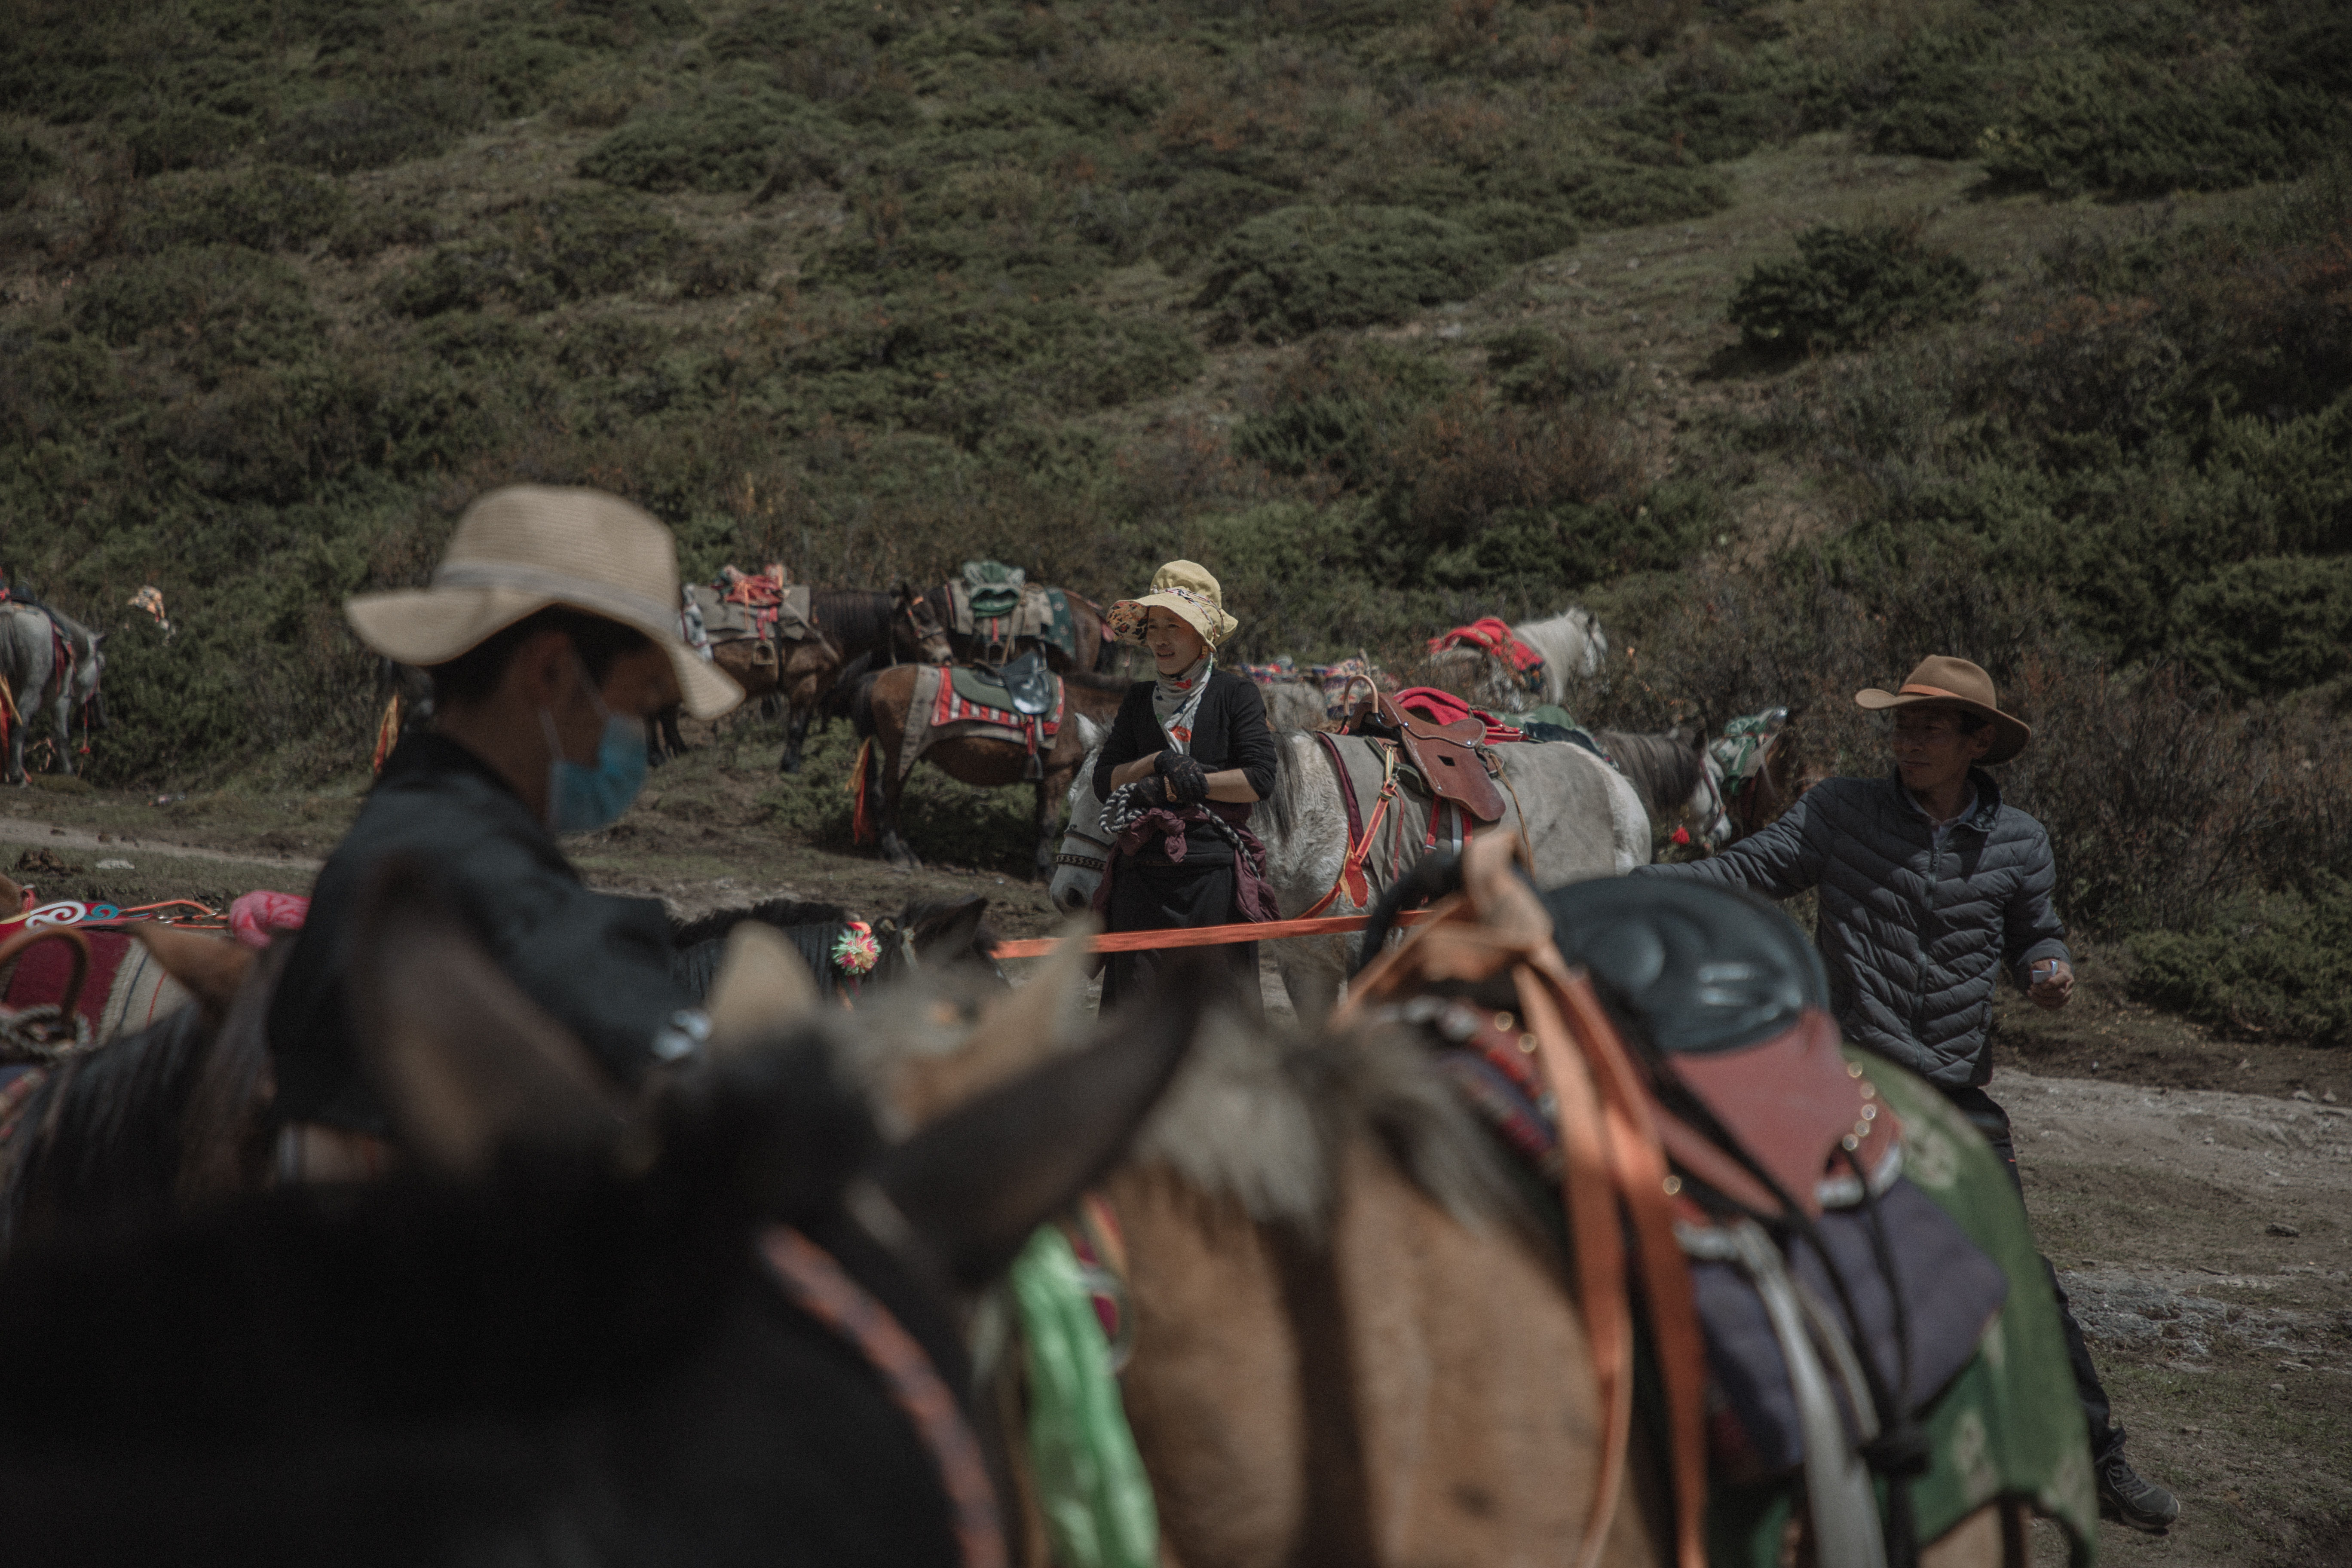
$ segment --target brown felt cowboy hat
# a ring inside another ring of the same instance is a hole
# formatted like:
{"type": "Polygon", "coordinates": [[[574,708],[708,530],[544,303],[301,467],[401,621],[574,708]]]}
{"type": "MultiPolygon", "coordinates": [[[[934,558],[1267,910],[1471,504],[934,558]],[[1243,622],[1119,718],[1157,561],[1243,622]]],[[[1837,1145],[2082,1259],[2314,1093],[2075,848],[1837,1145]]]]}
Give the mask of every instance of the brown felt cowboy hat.
{"type": "Polygon", "coordinates": [[[1996,730],[1993,743],[1980,762],[1989,764],[2005,762],[2018,755],[2032,740],[2031,728],[1998,708],[1995,686],[1982,668],[1964,659],[1932,655],[1915,667],[1896,693],[1871,688],[1858,692],[1854,700],[1864,710],[1876,711],[1930,703],[1959,708],[1990,721],[1996,730]]]}
{"type": "Polygon", "coordinates": [[[505,627],[551,605],[565,605],[630,626],[663,648],[677,674],[686,711],[698,719],[716,718],[740,704],[742,689],[684,642],[679,626],[680,595],[674,536],[659,521],[625,500],[593,489],[512,485],[479,498],[465,512],[427,587],[357,595],[346,602],[346,616],[364,644],[401,663],[427,668],[455,659],[505,627]]]}

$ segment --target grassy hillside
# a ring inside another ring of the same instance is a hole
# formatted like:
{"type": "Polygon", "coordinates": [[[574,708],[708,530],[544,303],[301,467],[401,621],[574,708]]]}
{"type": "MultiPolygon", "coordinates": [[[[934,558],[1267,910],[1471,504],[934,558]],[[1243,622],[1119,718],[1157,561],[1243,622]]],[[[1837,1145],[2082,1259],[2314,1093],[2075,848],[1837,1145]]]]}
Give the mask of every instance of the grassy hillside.
{"type": "Polygon", "coordinates": [[[370,672],[335,608],[356,587],[418,581],[469,497],[513,478],[607,485],[674,524],[692,570],[778,557],[818,581],[878,584],[992,553],[1099,596],[1131,588],[1167,554],[1196,553],[1224,576],[1250,655],[1370,649],[1395,660],[1454,620],[1594,603],[1622,647],[1588,714],[1643,725],[1809,701],[1823,761],[1874,766],[1871,733],[1839,705],[1934,646],[1985,661],[2048,739],[2011,786],[2062,831],[2074,913],[2105,929],[2199,928],[2219,895],[2329,901],[2352,865],[2336,698],[2352,671],[2352,16],[2325,0],[2243,5],[1436,0],[1000,4],[572,0],[568,5],[6,1],[0,93],[0,562],[18,581],[116,627],[100,780],[148,785],[350,777],[373,724],[370,672]],[[168,648],[121,601],[152,580],[184,628],[168,648]]]}

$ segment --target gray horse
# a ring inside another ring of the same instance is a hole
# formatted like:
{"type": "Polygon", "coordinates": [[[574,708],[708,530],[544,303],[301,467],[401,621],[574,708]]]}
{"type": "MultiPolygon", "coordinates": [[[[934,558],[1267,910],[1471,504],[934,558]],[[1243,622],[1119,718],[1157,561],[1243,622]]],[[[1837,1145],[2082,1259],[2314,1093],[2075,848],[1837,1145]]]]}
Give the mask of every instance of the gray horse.
{"type": "Polygon", "coordinates": [[[24,756],[27,729],[46,703],[50,713],[59,767],[66,774],[74,773],[70,726],[74,709],[97,700],[104,660],[100,647],[104,636],[45,605],[12,602],[0,605],[0,679],[5,677],[21,721],[8,727],[6,782],[20,784],[27,782],[24,756]],[[63,679],[58,679],[58,637],[62,634],[67,653],[63,679]]]}

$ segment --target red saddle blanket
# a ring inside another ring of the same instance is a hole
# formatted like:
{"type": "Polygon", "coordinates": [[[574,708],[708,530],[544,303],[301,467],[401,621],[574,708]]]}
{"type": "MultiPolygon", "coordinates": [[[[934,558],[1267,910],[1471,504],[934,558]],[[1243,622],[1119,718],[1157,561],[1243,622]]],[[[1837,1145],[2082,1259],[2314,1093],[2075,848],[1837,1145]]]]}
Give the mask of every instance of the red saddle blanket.
{"type": "Polygon", "coordinates": [[[952,679],[941,679],[930,720],[932,728],[953,723],[974,722],[998,727],[1032,739],[1038,747],[1049,746],[1058,732],[1064,707],[1057,686],[1055,705],[1052,712],[1039,716],[1025,715],[1013,710],[983,705],[966,697],[952,679]]]}
{"type": "Polygon", "coordinates": [[[1399,708],[1441,725],[1454,723],[1470,717],[1478,718],[1486,726],[1485,742],[1489,744],[1519,742],[1525,738],[1522,731],[1501,722],[1494,715],[1472,707],[1455,695],[1435,688],[1417,687],[1400,691],[1393,700],[1399,708]]]}
{"type": "MultiPolygon", "coordinates": [[[[93,1037],[103,1037],[110,1001],[119,982],[131,979],[125,967],[145,968],[152,963],[135,940],[119,930],[83,929],[89,953],[89,969],[75,1009],[89,1020],[93,1037]]],[[[16,961],[0,1000],[0,1005],[13,1012],[37,1005],[61,1005],[72,968],[71,952],[64,942],[46,941],[32,944],[16,961]]],[[[141,1017],[131,1026],[141,1026],[152,1019],[141,1017]]]]}
{"type": "Polygon", "coordinates": [[[1516,672],[1524,675],[1544,664],[1542,655],[1518,639],[1507,623],[1490,616],[1428,640],[1428,650],[1433,653],[1457,647],[1475,647],[1507,659],[1516,672]]]}

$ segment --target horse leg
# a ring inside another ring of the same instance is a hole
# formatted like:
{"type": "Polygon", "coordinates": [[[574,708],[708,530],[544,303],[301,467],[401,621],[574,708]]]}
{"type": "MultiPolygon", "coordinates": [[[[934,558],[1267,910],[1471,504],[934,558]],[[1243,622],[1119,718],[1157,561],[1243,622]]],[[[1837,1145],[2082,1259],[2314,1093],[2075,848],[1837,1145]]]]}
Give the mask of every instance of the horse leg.
{"type": "Polygon", "coordinates": [[[6,772],[7,783],[22,786],[28,783],[24,759],[26,726],[20,716],[19,721],[9,727],[7,745],[6,772]]]}
{"type": "Polygon", "coordinates": [[[788,705],[785,718],[783,748],[779,762],[779,772],[782,774],[795,774],[801,771],[803,760],[803,749],[808,724],[808,715],[795,703],[788,705]]]}
{"type": "Polygon", "coordinates": [[[873,749],[868,766],[880,771],[882,776],[877,780],[869,773],[867,784],[869,794],[878,788],[880,805],[876,816],[881,851],[890,864],[910,870],[919,868],[920,862],[898,834],[898,813],[902,779],[898,755],[898,746],[887,742],[873,749]]]}
{"type": "Polygon", "coordinates": [[[1295,938],[1275,943],[1276,965],[1301,1027],[1319,1029],[1337,1005],[1346,972],[1347,939],[1295,938]]]}
{"type": "Polygon", "coordinates": [[[58,771],[70,777],[75,773],[71,733],[71,704],[66,682],[60,682],[58,691],[51,706],[53,732],[56,737],[58,771]]]}

